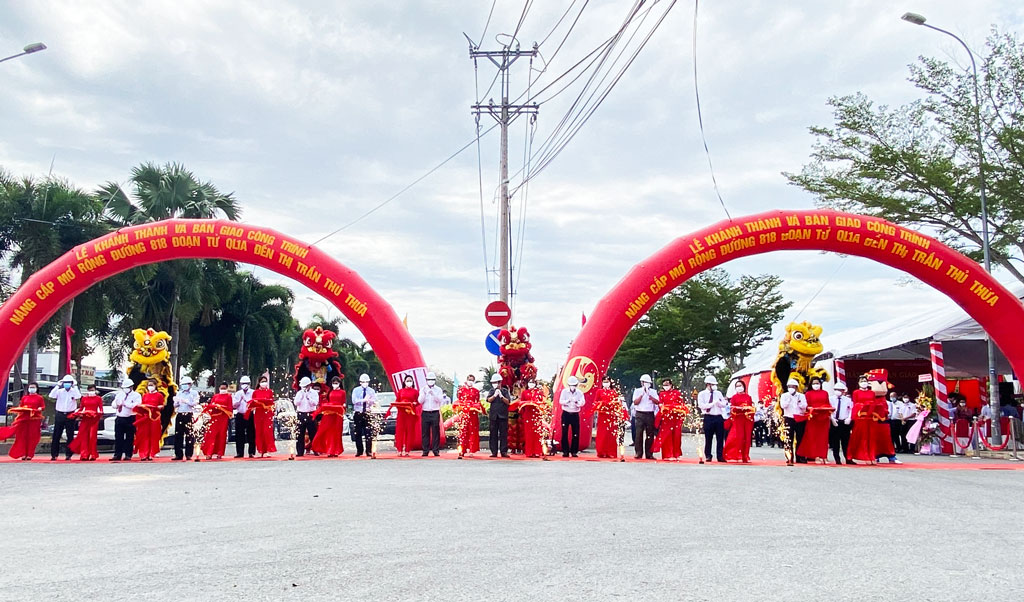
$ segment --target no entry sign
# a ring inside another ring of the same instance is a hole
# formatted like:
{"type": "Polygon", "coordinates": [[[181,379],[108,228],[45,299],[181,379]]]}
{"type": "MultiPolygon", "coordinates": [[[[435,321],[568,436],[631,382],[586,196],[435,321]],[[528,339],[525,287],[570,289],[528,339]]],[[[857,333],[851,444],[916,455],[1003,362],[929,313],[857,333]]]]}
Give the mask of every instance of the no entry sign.
{"type": "Polygon", "coordinates": [[[485,318],[488,324],[497,327],[505,326],[511,320],[511,310],[508,304],[500,300],[492,302],[485,307],[485,318]]]}

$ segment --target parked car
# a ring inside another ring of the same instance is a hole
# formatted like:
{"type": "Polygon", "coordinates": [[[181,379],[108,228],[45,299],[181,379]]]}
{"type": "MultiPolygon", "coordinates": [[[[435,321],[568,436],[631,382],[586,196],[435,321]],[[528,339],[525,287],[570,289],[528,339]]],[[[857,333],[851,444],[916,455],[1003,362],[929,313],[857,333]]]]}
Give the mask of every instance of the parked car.
{"type": "MultiPolygon", "coordinates": [[[[378,409],[379,413],[385,413],[389,411],[396,398],[395,392],[381,392],[376,394],[378,409]]],[[[391,412],[386,419],[384,425],[381,435],[394,435],[396,431],[396,412],[391,412]]],[[[353,407],[351,399],[348,398],[344,434],[349,434],[349,425],[353,419],[353,407]]]]}
{"type": "MultiPolygon", "coordinates": [[[[116,411],[112,405],[117,392],[112,391],[102,395],[103,407],[103,418],[97,433],[97,446],[113,446],[115,441],[115,425],[116,411]]],[[[169,425],[164,441],[165,445],[171,445],[174,434],[174,420],[172,420],[169,425]]]]}

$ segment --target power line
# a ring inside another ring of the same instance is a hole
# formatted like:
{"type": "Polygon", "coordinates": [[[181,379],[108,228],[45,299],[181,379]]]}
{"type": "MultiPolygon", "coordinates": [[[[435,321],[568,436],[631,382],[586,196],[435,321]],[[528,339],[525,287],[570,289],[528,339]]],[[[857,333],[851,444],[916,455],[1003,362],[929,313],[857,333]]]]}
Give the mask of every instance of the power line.
{"type": "Polygon", "coordinates": [[[486,34],[492,16],[496,5],[497,0],[493,0],[482,32],[479,38],[479,43],[483,43],[483,40],[486,34]]]}
{"type": "Polygon", "coordinates": [[[310,244],[306,247],[311,247],[344,230],[354,225],[397,198],[416,185],[431,175],[460,154],[468,148],[472,146],[481,138],[497,127],[497,124],[495,124],[461,147],[442,161],[404,187],[393,195],[362,214],[358,217],[310,244]]]}
{"type": "Polygon", "coordinates": [[[698,81],[697,40],[697,23],[699,0],[695,0],[694,9],[692,47],[694,82],[694,89],[699,129],[702,141],[709,167],[715,193],[723,209],[730,220],[732,219],[721,195],[715,174],[710,153],[705,134],[701,108],[698,81]]]}

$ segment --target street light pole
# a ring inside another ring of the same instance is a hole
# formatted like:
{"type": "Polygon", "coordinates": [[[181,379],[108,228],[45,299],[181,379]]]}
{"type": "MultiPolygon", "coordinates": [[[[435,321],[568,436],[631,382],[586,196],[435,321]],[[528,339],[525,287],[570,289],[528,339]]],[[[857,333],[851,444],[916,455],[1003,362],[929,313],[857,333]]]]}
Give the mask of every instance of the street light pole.
{"type": "MultiPolygon", "coordinates": [[[[919,14],[907,12],[901,18],[907,22],[934,30],[947,35],[958,41],[966,51],[971,63],[975,108],[975,130],[978,148],[979,189],[982,224],[982,240],[984,269],[991,274],[991,262],[989,228],[984,167],[984,148],[981,123],[981,110],[978,75],[974,54],[963,40],[953,33],[926,23],[926,18],[919,14]]],[[[987,347],[989,403],[992,413],[992,436],[994,445],[1001,445],[999,392],[996,371],[996,349],[990,336],[986,330],[985,335],[987,347]]]]}
{"type": "Polygon", "coordinates": [[[326,319],[329,323],[331,320],[331,312],[332,306],[322,299],[315,298],[307,295],[306,299],[312,301],[320,303],[324,305],[327,309],[326,319]]]}
{"type": "Polygon", "coordinates": [[[29,44],[23,48],[23,52],[0,59],[0,62],[2,62],[26,55],[41,51],[47,49],[46,45],[40,42],[29,44]]]}

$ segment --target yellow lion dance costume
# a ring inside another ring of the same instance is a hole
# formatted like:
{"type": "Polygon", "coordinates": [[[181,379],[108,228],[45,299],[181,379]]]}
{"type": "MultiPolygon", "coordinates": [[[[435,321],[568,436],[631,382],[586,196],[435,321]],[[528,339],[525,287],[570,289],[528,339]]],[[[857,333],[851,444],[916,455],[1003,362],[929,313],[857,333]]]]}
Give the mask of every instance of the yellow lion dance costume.
{"type": "Polygon", "coordinates": [[[819,338],[823,328],[805,321],[801,323],[793,322],[786,326],[786,333],[779,345],[779,352],[771,373],[771,378],[778,396],[784,391],[789,380],[794,378],[798,383],[798,391],[805,392],[811,378],[818,377],[825,381],[829,380],[829,375],[824,369],[812,367],[813,359],[822,352],[823,346],[819,338]]]}
{"type": "Polygon", "coordinates": [[[150,329],[133,329],[134,343],[126,373],[140,394],[146,394],[146,381],[152,379],[156,381],[158,390],[165,395],[165,405],[161,412],[162,430],[166,431],[174,412],[173,401],[177,388],[174,378],[172,365],[168,358],[170,354],[168,344],[171,338],[166,332],[150,329]]]}

